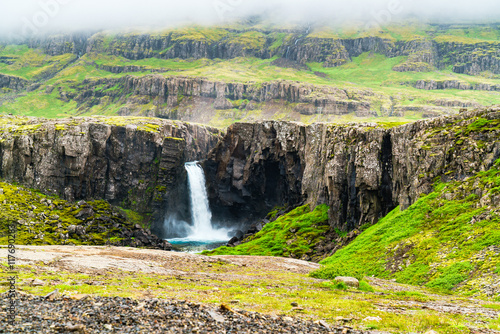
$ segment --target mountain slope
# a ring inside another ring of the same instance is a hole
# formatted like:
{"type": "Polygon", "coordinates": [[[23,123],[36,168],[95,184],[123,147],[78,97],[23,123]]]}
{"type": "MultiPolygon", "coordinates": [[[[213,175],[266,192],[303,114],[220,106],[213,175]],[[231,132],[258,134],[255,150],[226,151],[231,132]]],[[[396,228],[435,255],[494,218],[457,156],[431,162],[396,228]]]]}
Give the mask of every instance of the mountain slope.
{"type": "Polygon", "coordinates": [[[443,114],[455,113],[460,109],[500,103],[498,25],[463,25],[451,26],[408,23],[385,27],[381,30],[345,29],[334,30],[323,27],[290,27],[286,29],[260,22],[216,27],[188,27],[152,32],[106,32],[51,36],[14,45],[0,42],[0,112],[37,116],[60,117],[70,115],[145,115],[201,122],[223,127],[235,121],[270,119],[299,120],[304,122],[390,119],[406,121],[443,114]]]}

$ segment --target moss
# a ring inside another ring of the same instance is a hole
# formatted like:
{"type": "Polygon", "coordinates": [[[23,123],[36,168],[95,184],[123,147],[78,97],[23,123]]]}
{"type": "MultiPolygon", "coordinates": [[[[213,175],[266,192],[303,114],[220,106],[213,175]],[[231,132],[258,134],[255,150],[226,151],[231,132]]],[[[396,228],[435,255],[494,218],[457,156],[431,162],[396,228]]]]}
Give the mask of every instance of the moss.
{"type": "Polygon", "coordinates": [[[329,230],[328,219],[328,205],[320,205],[311,211],[308,205],[304,205],[293,210],[287,214],[280,217],[275,221],[267,224],[261,231],[245,240],[244,243],[233,248],[224,246],[211,251],[204,252],[205,255],[220,255],[224,254],[239,255],[257,255],[280,256],[291,256],[299,258],[312,252],[313,247],[324,238],[323,233],[329,230]]]}
{"type": "Polygon", "coordinates": [[[133,223],[116,215],[116,211],[108,202],[98,200],[88,202],[85,206],[90,207],[94,212],[92,216],[79,219],[75,217],[83,208],[61,199],[56,196],[46,196],[34,190],[24,188],[4,182],[0,182],[0,188],[4,191],[0,196],[0,244],[8,244],[8,226],[15,223],[18,227],[16,244],[23,245],[52,245],[72,243],[78,245],[101,245],[112,243],[119,245],[122,240],[121,233],[121,228],[133,229],[133,223]],[[69,233],[68,240],[60,235],[68,233],[70,225],[79,226],[84,226],[87,232],[81,236],[75,233],[69,233]],[[118,229],[114,224],[118,224],[118,229]]]}
{"type": "Polygon", "coordinates": [[[367,292],[374,292],[375,290],[369,283],[364,280],[360,280],[362,281],[359,281],[359,290],[367,292]]]}
{"type": "Polygon", "coordinates": [[[426,284],[429,287],[438,289],[446,291],[451,290],[461,283],[466,280],[469,274],[473,268],[473,265],[469,262],[459,262],[445,268],[440,268],[440,275],[436,278],[426,284]]]}
{"type": "Polygon", "coordinates": [[[398,207],[379,222],[365,230],[350,244],[322,262],[323,268],[313,273],[314,277],[330,279],[339,275],[346,275],[360,278],[373,275],[383,278],[394,278],[403,283],[416,284],[426,284],[430,287],[442,290],[456,290],[466,294],[481,295],[481,282],[489,277],[491,271],[500,260],[500,255],[489,249],[500,243],[500,219],[499,214],[480,204],[480,196],[471,196],[470,189],[482,189],[485,194],[500,186],[500,177],[499,160],[492,168],[462,182],[436,183],[434,192],[423,197],[403,212],[398,207]]]}

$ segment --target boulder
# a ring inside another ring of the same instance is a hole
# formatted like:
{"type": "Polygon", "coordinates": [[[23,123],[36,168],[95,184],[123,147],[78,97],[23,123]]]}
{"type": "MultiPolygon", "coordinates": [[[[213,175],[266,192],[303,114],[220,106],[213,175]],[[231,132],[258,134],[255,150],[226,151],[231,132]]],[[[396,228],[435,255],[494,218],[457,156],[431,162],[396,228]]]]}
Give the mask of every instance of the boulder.
{"type": "Polygon", "coordinates": [[[355,288],[359,288],[359,280],[355,278],[351,277],[350,277],[339,276],[334,279],[337,282],[342,282],[348,286],[349,287],[355,288]]]}

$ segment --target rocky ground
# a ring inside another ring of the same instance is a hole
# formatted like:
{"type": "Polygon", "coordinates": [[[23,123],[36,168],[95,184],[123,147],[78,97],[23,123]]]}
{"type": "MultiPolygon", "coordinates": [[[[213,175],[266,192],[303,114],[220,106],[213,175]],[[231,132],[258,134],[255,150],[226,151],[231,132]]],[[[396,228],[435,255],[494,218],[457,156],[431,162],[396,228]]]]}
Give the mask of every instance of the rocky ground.
{"type": "Polygon", "coordinates": [[[363,333],[346,327],[332,328],[325,322],[313,322],[285,316],[269,316],[254,312],[248,312],[241,310],[234,310],[229,307],[212,307],[190,302],[153,299],[145,300],[134,300],[129,298],[113,297],[102,297],[79,299],[73,299],[69,297],[53,299],[28,295],[22,295],[19,301],[18,312],[20,320],[18,324],[0,329],[0,333],[65,333],[69,332],[92,333],[363,333]]]}
{"type": "MultiPolygon", "coordinates": [[[[142,249],[81,246],[28,246],[18,249],[16,265],[19,276],[17,288],[19,292],[15,326],[1,326],[0,333],[298,333],[424,333],[434,329],[437,333],[498,333],[500,303],[490,301],[469,299],[454,295],[442,296],[414,287],[374,278],[367,279],[374,291],[333,289],[331,282],[311,278],[306,275],[317,268],[317,264],[285,258],[238,256],[207,256],[142,249]]],[[[3,293],[0,315],[3,319],[6,314],[7,298],[3,293]]],[[[5,259],[7,255],[5,246],[0,254],[5,259]]],[[[5,275],[7,268],[1,265],[1,270],[5,275]]],[[[6,286],[1,286],[0,292],[6,292],[6,286]]]]}

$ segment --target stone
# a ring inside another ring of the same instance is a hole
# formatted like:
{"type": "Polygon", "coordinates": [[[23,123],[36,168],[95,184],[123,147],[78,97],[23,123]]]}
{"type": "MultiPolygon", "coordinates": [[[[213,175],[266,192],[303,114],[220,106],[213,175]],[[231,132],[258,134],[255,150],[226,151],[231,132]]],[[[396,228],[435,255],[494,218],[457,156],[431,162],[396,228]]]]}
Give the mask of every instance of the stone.
{"type": "Polygon", "coordinates": [[[75,324],[75,325],[71,323],[68,323],[64,325],[64,329],[67,331],[72,332],[84,332],[85,330],[85,326],[80,324],[75,324]]]}
{"type": "Polygon", "coordinates": [[[46,299],[50,301],[52,301],[58,297],[60,296],[59,290],[57,289],[53,291],[44,296],[44,299],[46,299]]]}
{"type": "MultiPolygon", "coordinates": [[[[85,208],[80,210],[75,216],[75,218],[83,220],[93,216],[95,213],[93,209],[89,207],[90,208],[85,208]]],[[[80,201],[83,202],[85,201],[80,201]]]]}
{"type": "Polygon", "coordinates": [[[223,316],[219,313],[210,309],[207,309],[206,311],[212,318],[214,320],[217,322],[221,323],[225,321],[225,317],[223,316]]]}
{"type": "Polygon", "coordinates": [[[235,236],[233,237],[228,241],[227,245],[228,247],[233,246],[234,246],[235,243],[239,241],[239,239],[235,236]]]}
{"type": "Polygon", "coordinates": [[[355,278],[351,277],[337,276],[334,280],[338,282],[342,282],[348,286],[348,287],[359,288],[359,280],[355,278]]]}
{"type": "Polygon", "coordinates": [[[85,294],[73,294],[75,295],[71,295],[70,298],[74,300],[82,301],[90,297],[89,295],[85,294]]]}
{"type": "Polygon", "coordinates": [[[39,279],[33,279],[30,283],[31,286],[43,286],[47,284],[43,281],[39,279]]]}
{"type": "Polygon", "coordinates": [[[330,330],[330,326],[327,322],[323,320],[319,320],[319,324],[326,328],[328,330],[330,330]]]}

